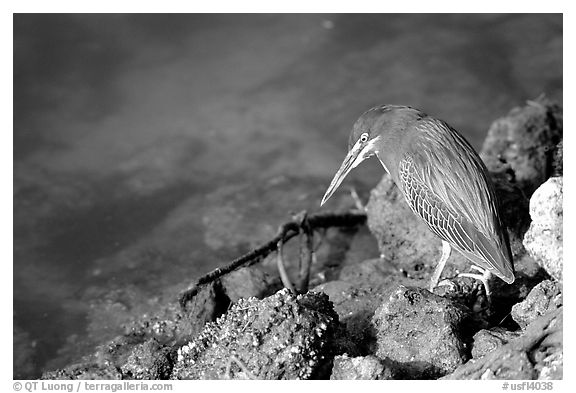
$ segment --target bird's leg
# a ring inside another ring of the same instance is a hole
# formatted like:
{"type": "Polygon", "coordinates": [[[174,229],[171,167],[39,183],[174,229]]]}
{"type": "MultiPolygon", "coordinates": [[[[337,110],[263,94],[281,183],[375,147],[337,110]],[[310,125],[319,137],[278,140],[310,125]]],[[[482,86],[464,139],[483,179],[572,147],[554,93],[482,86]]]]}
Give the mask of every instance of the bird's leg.
{"type": "Polygon", "coordinates": [[[466,273],[462,273],[458,274],[458,277],[467,277],[481,281],[485,289],[487,299],[489,305],[491,298],[491,293],[489,288],[489,284],[488,282],[491,277],[491,273],[488,269],[484,269],[474,265],[471,268],[480,272],[482,274],[466,273]]]}
{"type": "Polygon", "coordinates": [[[449,243],[443,240],[442,241],[442,254],[440,259],[435,269],[430,282],[430,292],[433,292],[433,290],[438,284],[440,277],[451,252],[451,247],[449,243]]]}

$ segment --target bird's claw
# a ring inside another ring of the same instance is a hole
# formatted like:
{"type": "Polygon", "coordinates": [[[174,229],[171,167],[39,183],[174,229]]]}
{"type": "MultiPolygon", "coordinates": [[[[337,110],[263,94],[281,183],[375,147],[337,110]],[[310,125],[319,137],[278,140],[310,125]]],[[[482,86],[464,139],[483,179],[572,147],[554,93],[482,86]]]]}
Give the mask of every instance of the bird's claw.
{"type": "Polygon", "coordinates": [[[491,302],[491,293],[488,280],[490,279],[491,273],[487,270],[473,265],[472,268],[482,273],[483,274],[467,273],[459,273],[457,277],[466,277],[478,280],[482,283],[485,290],[487,300],[489,305],[491,302]]]}

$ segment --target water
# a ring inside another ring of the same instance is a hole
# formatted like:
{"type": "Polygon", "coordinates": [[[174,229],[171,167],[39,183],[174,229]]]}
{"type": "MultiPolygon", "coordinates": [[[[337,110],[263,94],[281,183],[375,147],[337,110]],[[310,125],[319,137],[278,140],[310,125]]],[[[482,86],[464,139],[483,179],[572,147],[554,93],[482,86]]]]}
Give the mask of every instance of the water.
{"type": "MultiPolygon", "coordinates": [[[[330,179],[344,157],[348,133],[353,122],[366,108],[385,103],[409,104],[448,121],[479,148],[491,121],[543,92],[562,103],[562,15],[103,15],[16,15],[14,23],[14,376],[37,377],[43,370],[60,367],[89,352],[99,340],[115,337],[122,323],[171,298],[192,279],[268,239],[291,212],[304,208],[314,211],[330,179]]],[[[375,185],[383,172],[374,161],[356,170],[347,181],[364,191],[375,185]]]]}

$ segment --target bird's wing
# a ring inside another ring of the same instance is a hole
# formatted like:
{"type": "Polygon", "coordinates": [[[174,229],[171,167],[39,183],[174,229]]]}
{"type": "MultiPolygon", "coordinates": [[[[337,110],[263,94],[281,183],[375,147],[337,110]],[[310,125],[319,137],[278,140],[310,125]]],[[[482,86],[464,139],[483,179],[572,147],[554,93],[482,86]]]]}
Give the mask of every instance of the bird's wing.
{"type": "Polygon", "coordinates": [[[514,279],[512,260],[497,210],[495,193],[491,184],[487,178],[485,167],[473,149],[460,135],[443,123],[437,121],[426,125],[426,132],[419,133],[408,150],[400,161],[398,171],[399,182],[410,208],[426,222],[429,227],[437,236],[453,245],[475,263],[486,268],[509,283],[514,279]],[[438,131],[441,136],[435,135],[433,131],[438,131]]]}

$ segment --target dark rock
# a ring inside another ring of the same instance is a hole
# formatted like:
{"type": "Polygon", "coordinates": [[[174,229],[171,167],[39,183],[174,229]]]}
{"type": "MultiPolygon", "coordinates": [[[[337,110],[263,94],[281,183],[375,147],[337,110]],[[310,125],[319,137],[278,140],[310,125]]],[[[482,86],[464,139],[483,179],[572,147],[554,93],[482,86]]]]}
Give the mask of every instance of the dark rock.
{"type": "MultiPolygon", "coordinates": [[[[181,308],[179,304],[173,301],[176,296],[176,290],[170,302],[162,302],[156,307],[146,313],[132,316],[128,321],[121,324],[123,328],[123,334],[100,346],[95,356],[102,356],[102,353],[115,353],[114,348],[122,348],[141,344],[150,339],[157,340],[160,344],[168,346],[172,345],[176,342],[182,342],[188,340],[202,330],[207,322],[213,321],[227,310],[230,300],[220,282],[216,281],[201,288],[197,295],[187,303],[185,308],[181,308]]],[[[129,352],[129,348],[124,352],[129,352]]],[[[121,364],[123,362],[115,362],[121,364]]]]}
{"type": "Polygon", "coordinates": [[[208,323],[200,335],[178,350],[178,356],[171,379],[243,379],[247,378],[268,379],[306,379],[314,377],[332,357],[328,344],[338,324],[338,317],[325,294],[310,292],[304,295],[295,296],[285,289],[270,297],[260,300],[254,298],[242,299],[214,323],[208,323]]]}
{"type": "MultiPolygon", "coordinates": [[[[356,337],[352,337],[350,333],[347,331],[347,327],[345,324],[339,323],[334,331],[333,336],[328,344],[330,348],[326,351],[335,355],[346,354],[350,356],[360,356],[364,354],[361,347],[366,342],[358,342],[356,337]]],[[[328,371],[329,370],[325,370],[327,375],[328,371]]]]}
{"type": "Polygon", "coordinates": [[[43,374],[41,379],[52,380],[117,380],[122,379],[122,375],[116,368],[111,365],[102,365],[91,363],[83,363],[69,366],[63,369],[47,372],[43,374]]]}
{"type": "Polygon", "coordinates": [[[459,367],[451,374],[447,375],[442,379],[532,379],[539,378],[543,379],[561,376],[562,372],[563,319],[562,308],[557,308],[536,319],[516,338],[488,353],[478,359],[474,359],[459,367]]]}
{"type": "Polygon", "coordinates": [[[487,330],[483,329],[476,333],[473,338],[472,354],[473,358],[477,359],[493,351],[519,336],[519,332],[512,332],[498,327],[487,330]]]}
{"type": "MultiPolygon", "coordinates": [[[[332,279],[338,279],[342,277],[342,269],[347,268],[345,267],[352,268],[359,262],[378,257],[380,254],[376,239],[375,238],[366,225],[362,225],[355,233],[350,245],[345,254],[345,259],[337,275],[332,279]]],[[[388,266],[385,270],[389,270],[388,266]]],[[[391,266],[389,262],[387,265],[391,266]]]]}
{"type": "Polygon", "coordinates": [[[436,378],[452,371],[466,361],[468,357],[465,344],[462,339],[460,329],[467,312],[464,308],[445,298],[440,297],[420,288],[408,288],[400,285],[385,303],[376,310],[373,321],[377,334],[377,347],[376,356],[382,359],[389,359],[394,362],[405,378],[436,378]]]}
{"type": "Polygon", "coordinates": [[[517,330],[519,327],[515,321],[511,318],[511,311],[513,306],[527,297],[531,290],[540,282],[549,278],[545,271],[529,256],[522,247],[522,252],[514,256],[515,274],[515,280],[513,284],[507,284],[503,281],[497,278],[491,279],[492,303],[490,310],[489,325],[481,328],[489,328],[493,326],[500,326],[509,330],[517,330]]]}
{"type": "Polygon", "coordinates": [[[261,298],[266,295],[269,295],[268,291],[271,286],[271,282],[266,273],[255,267],[247,267],[232,272],[226,276],[222,277],[221,282],[225,292],[232,303],[236,302],[241,298],[245,298],[254,297],[261,298]]]}
{"type": "Polygon", "coordinates": [[[197,295],[190,301],[186,305],[185,317],[189,324],[188,326],[190,335],[194,335],[201,331],[206,323],[214,321],[219,316],[223,314],[228,308],[230,304],[230,299],[226,294],[221,282],[217,280],[211,284],[202,287],[197,295]]]}
{"type": "Polygon", "coordinates": [[[124,379],[168,379],[172,368],[172,362],[169,348],[160,345],[156,339],[151,339],[136,346],[132,351],[125,362],[120,368],[124,379]]]}
{"type": "Polygon", "coordinates": [[[530,200],[530,214],[532,221],[529,230],[525,233],[523,244],[528,252],[548,273],[558,281],[562,282],[563,260],[563,177],[550,178],[535,191],[530,200]]]}
{"type": "Polygon", "coordinates": [[[385,366],[381,359],[371,355],[363,357],[350,357],[345,355],[335,357],[331,376],[330,377],[331,380],[373,380],[392,379],[393,374],[391,370],[385,366]]]}
{"type": "Polygon", "coordinates": [[[507,174],[512,182],[518,184],[525,194],[529,196],[541,184],[552,175],[554,153],[558,144],[562,139],[563,125],[562,108],[544,97],[540,97],[533,101],[529,101],[525,106],[512,109],[507,115],[493,122],[489,130],[480,155],[488,168],[491,172],[507,174]]]}
{"type": "MultiPolygon", "coordinates": [[[[402,281],[404,278],[400,270],[387,259],[379,258],[373,258],[347,265],[343,267],[339,275],[339,280],[349,283],[357,287],[371,287],[380,286],[385,283],[388,284],[391,277],[402,281]]],[[[389,294],[385,294],[383,298],[387,298],[389,294]]]]}
{"type": "Polygon", "coordinates": [[[348,336],[353,343],[360,354],[366,354],[370,353],[375,343],[375,333],[371,321],[376,309],[382,301],[382,292],[378,291],[378,287],[373,289],[358,287],[346,282],[340,281],[333,281],[321,285],[314,288],[314,291],[323,292],[327,294],[332,302],[341,322],[348,336]]]}
{"type": "Polygon", "coordinates": [[[349,337],[354,343],[359,353],[365,355],[373,352],[376,340],[375,331],[372,324],[372,318],[376,309],[387,299],[398,284],[413,285],[414,281],[407,278],[400,274],[397,268],[384,259],[370,259],[359,263],[346,265],[341,269],[339,281],[332,281],[316,286],[314,290],[326,293],[334,305],[334,310],[338,313],[340,321],[344,326],[349,337]]]}
{"type": "Polygon", "coordinates": [[[522,238],[528,228],[530,223],[529,206],[529,200],[523,190],[505,174],[492,172],[491,177],[497,194],[499,205],[499,210],[502,216],[503,222],[508,230],[511,249],[514,256],[523,251],[522,238]]]}
{"type": "Polygon", "coordinates": [[[534,287],[525,300],[513,306],[511,316],[517,322],[520,327],[524,328],[527,326],[540,316],[545,314],[549,311],[561,307],[563,303],[562,289],[560,284],[546,279],[534,287]]]}

